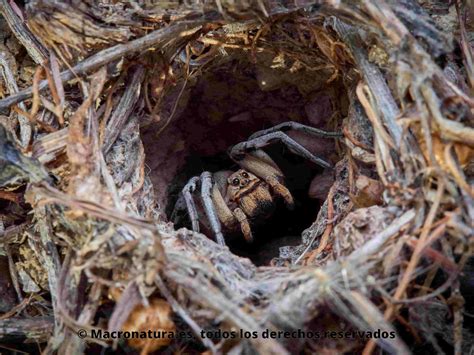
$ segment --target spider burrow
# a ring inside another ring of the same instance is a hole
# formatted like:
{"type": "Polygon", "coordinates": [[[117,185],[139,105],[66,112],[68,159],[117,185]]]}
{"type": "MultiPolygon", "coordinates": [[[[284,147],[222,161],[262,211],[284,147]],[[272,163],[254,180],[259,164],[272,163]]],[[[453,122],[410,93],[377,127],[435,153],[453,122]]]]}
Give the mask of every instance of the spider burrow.
{"type": "Polygon", "coordinates": [[[199,176],[192,177],[184,187],[172,213],[171,220],[175,222],[178,210],[186,210],[191,222],[193,231],[199,232],[201,224],[209,226],[219,244],[225,245],[224,232],[228,233],[241,232],[247,242],[253,242],[252,225],[270,217],[275,209],[277,200],[282,199],[290,210],[295,204],[292,195],[284,183],[284,174],[273,160],[262,148],[276,142],[282,142],[294,153],[303,157],[324,168],[332,168],[331,164],[308,151],[305,147],[289,136],[284,132],[290,130],[301,131],[313,136],[327,138],[337,138],[343,135],[338,132],[329,132],[294,122],[285,122],[268,129],[257,132],[250,136],[248,140],[237,144],[230,148],[228,153],[232,160],[242,168],[237,171],[224,170],[213,173],[206,171],[199,176]],[[194,193],[200,189],[203,213],[208,221],[200,220],[198,208],[194,199],[194,193]]]}

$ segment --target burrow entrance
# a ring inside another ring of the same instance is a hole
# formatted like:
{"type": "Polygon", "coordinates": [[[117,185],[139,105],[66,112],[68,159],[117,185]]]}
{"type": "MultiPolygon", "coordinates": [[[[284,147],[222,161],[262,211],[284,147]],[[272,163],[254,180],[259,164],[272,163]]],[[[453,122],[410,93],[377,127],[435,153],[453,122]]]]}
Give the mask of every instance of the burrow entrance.
{"type": "MultiPolygon", "coordinates": [[[[327,130],[335,130],[344,116],[347,105],[346,91],[341,82],[336,80],[328,84],[332,72],[326,71],[311,72],[300,70],[290,75],[281,69],[273,69],[268,66],[243,61],[239,57],[204,73],[194,82],[189,83],[175,108],[175,114],[169,122],[158,122],[142,129],[144,144],[150,176],[154,185],[156,200],[169,219],[180,192],[189,179],[205,171],[234,170],[240,168],[227,155],[228,148],[244,140],[257,131],[288,121],[294,121],[327,130]]],[[[257,265],[268,265],[271,259],[278,256],[280,247],[301,244],[301,232],[310,226],[315,219],[331,183],[331,173],[293,153],[279,142],[265,149],[280,167],[286,177],[286,184],[293,195],[296,205],[293,211],[287,210],[281,200],[274,215],[258,227],[253,227],[255,242],[248,245],[243,238],[232,238],[225,240],[235,254],[250,258],[257,265]],[[319,181],[310,185],[315,176],[320,176],[319,181]]],[[[301,132],[289,134],[319,156],[334,163],[338,161],[335,140],[310,137],[301,132]]],[[[189,219],[185,214],[174,227],[191,227],[189,219]]],[[[171,91],[168,97],[171,103],[176,97],[178,89],[171,91]]],[[[194,197],[200,199],[199,192],[194,197]]]]}

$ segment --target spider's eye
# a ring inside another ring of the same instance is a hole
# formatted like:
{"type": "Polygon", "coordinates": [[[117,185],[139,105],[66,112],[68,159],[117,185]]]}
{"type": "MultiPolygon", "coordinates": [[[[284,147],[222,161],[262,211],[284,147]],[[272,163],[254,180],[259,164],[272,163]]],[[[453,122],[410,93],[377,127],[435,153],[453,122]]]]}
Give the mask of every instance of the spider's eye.
{"type": "Polygon", "coordinates": [[[234,178],[232,181],[232,185],[234,186],[238,186],[240,182],[238,178],[234,178]]]}
{"type": "Polygon", "coordinates": [[[248,173],[244,172],[243,171],[242,175],[244,178],[248,178],[249,177],[248,173]]]}

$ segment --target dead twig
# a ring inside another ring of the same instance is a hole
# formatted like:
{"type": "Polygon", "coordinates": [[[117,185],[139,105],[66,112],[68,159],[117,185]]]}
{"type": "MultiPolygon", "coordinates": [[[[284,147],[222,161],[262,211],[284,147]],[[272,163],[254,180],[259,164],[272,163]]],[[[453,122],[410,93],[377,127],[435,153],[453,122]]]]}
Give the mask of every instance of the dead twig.
{"type": "Polygon", "coordinates": [[[0,11],[3,15],[7,22],[12,32],[17,38],[21,44],[25,47],[30,56],[37,64],[41,65],[46,61],[47,57],[47,51],[38,40],[31,32],[21,19],[17,16],[9,4],[7,0],[0,0],[0,11]]]}
{"type": "Polygon", "coordinates": [[[438,126],[440,134],[444,138],[474,146],[474,128],[468,127],[462,123],[447,119],[442,114],[440,110],[440,104],[439,99],[430,84],[425,85],[421,86],[421,92],[432,115],[432,117],[438,126]]]}
{"type": "Polygon", "coordinates": [[[54,325],[54,318],[50,316],[41,316],[37,317],[31,317],[27,318],[21,317],[16,317],[3,320],[0,320],[0,338],[4,341],[8,340],[30,339],[33,341],[40,343],[48,339],[51,335],[54,325]]]}
{"type": "Polygon", "coordinates": [[[12,282],[19,301],[23,302],[24,298],[23,297],[21,288],[16,268],[14,264],[14,263],[10,249],[7,243],[4,246],[6,254],[7,254],[9,269],[12,282]]]}
{"type": "MultiPolygon", "coordinates": [[[[424,226],[409,263],[397,288],[393,298],[398,301],[405,293],[408,287],[416,267],[418,264],[426,244],[426,242],[429,237],[429,232],[436,216],[439,206],[441,198],[445,188],[444,184],[441,180],[438,184],[438,188],[436,198],[431,207],[425,222],[424,226]]],[[[396,305],[390,304],[385,312],[385,320],[391,318],[396,309],[396,305]]],[[[371,354],[375,346],[375,341],[369,341],[364,351],[364,355],[368,355],[371,354]]]]}
{"type": "Polygon", "coordinates": [[[399,146],[402,134],[402,129],[395,119],[400,114],[399,109],[379,68],[368,61],[366,53],[357,29],[346,24],[335,18],[334,23],[334,28],[349,47],[367,84],[375,99],[378,108],[381,112],[383,117],[383,121],[386,125],[389,132],[394,139],[397,146],[399,146]]]}
{"type": "MultiPolygon", "coordinates": [[[[15,77],[4,54],[5,53],[0,52],[0,73],[3,77],[10,94],[11,95],[17,94],[19,90],[16,82],[15,77]]],[[[20,139],[22,147],[27,147],[31,139],[32,129],[28,118],[23,115],[19,114],[18,116],[18,120],[20,127],[20,139]]],[[[23,103],[19,103],[19,106],[22,111],[27,112],[26,107],[23,103]]]]}
{"type": "Polygon", "coordinates": [[[200,336],[202,328],[192,319],[186,311],[177,301],[170,292],[165,284],[161,278],[157,275],[156,281],[158,288],[163,296],[164,296],[175,312],[181,316],[181,317],[191,328],[194,331],[195,335],[202,339],[203,344],[209,349],[210,349],[213,355],[218,353],[215,346],[211,340],[207,338],[201,338],[200,336]]]}
{"type": "Polygon", "coordinates": [[[405,226],[414,219],[416,215],[416,211],[413,209],[411,209],[392,222],[388,227],[368,242],[362,247],[353,252],[348,258],[348,261],[352,261],[364,259],[365,260],[376,253],[389,239],[401,231],[404,226],[405,226]]]}
{"type": "Polygon", "coordinates": [[[320,243],[317,249],[309,254],[307,258],[306,264],[311,265],[316,257],[317,258],[320,253],[324,251],[328,244],[331,233],[333,229],[334,223],[334,212],[333,199],[335,187],[334,184],[330,189],[327,199],[328,203],[328,208],[327,217],[326,228],[320,240],[320,243]]]}
{"type": "MultiPolygon", "coordinates": [[[[168,41],[172,40],[176,38],[189,36],[197,32],[200,28],[201,21],[191,21],[175,24],[170,26],[153,32],[145,36],[129,42],[125,44],[120,44],[103,50],[95,54],[74,66],[71,71],[70,69],[61,72],[60,79],[63,83],[68,81],[76,77],[97,69],[126,55],[129,55],[144,51],[151,47],[161,45],[168,41]]],[[[7,108],[31,97],[33,93],[32,88],[28,88],[6,98],[0,101],[0,109],[7,108]]],[[[48,80],[42,80],[38,86],[40,92],[48,87],[48,80]]]]}
{"type": "Polygon", "coordinates": [[[91,215],[113,222],[123,223],[153,231],[156,231],[156,227],[154,226],[153,221],[138,217],[130,216],[97,204],[92,202],[76,199],[49,186],[40,187],[36,187],[36,194],[44,198],[38,202],[38,205],[46,205],[55,203],[67,206],[72,208],[81,210],[91,215]]]}
{"type": "MultiPolygon", "coordinates": [[[[458,17],[458,21],[460,25],[461,39],[461,46],[463,54],[466,67],[467,75],[471,89],[471,93],[474,93],[474,57],[471,45],[470,45],[466,31],[466,26],[465,24],[466,16],[462,16],[459,6],[459,0],[456,0],[455,3],[458,17]]],[[[465,6],[469,8],[469,5],[465,6]]]]}
{"type": "Polygon", "coordinates": [[[105,128],[102,149],[104,155],[106,155],[118,137],[124,125],[127,121],[134,110],[136,104],[141,92],[141,86],[144,76],[145,71],[142,67],[136,66],[131,72],[131,76],[125,91],[122,96],[116,108],[113,112],[105,128]]]}

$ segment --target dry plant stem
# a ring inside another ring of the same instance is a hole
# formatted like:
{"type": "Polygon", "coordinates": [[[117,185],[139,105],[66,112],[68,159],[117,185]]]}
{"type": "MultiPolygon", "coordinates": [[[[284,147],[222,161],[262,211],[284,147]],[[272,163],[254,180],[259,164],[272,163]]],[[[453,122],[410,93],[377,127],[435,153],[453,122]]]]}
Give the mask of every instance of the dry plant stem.
{"type": "MultiPolygon", "coordinates": [[[[32,88],[33,96],[30,114],[30,117],[34,120],[35,120],[36,113],[37,114],[40,107],[40,102],[39,83],[42,77],[44,71],[44,67],[40,66],[36,68],[33,78],[32,88]]],[[[22,104],[24,103],[19,103],[22,104]]]]}
{"type": "MultiPolygon", "coordinates": [[[[433,298],[439,297],[442,298],[442,294],[448,290],[448,288],[452,287],[453,283],[458,276],[458,272],[451,274],[445,283],[440,286],[434,291],[430,293],[423,296],[414,297],[409,299],[401,299],[397,301],[392,298],[387,298],[391,303],[399,305],[407,305],[426,302],[433,300],[433,298]]],[[[393,316],[396,317],[396,315],[393,316]]]]}
{"type": "Polygon", "coordinates": [[[452,82],[448,80],[446,82],[448,86],[452,89],[454,93],[462,98],[466,103],[472,107],[474,107],[474,99],[470,97],[465,93],[457,86],[452,82]]]}
{"type": "Polygon", "coordinates": [[[14,238],[18,235],[22,233],[28,228],[28,224],[26,223],[22,223],[24,224],[11,226],[2,231],[0,229],[0,245],[1,247],[14,238]]]}
{"type": "Polygon", "coordinates": [[[20,195],[17,193],[12,192],[8,191],[1,191],[0,189],[0,199],[7,200],[16,204],[19,204],[20,202],[20,195]]]}
{"type": "Polygon", "coordinates": [[[23,22],[15,13],[9,4],[7,0],[0,0],[0,11],[3,15],[7,22],[12,32],[26,49],[31,58],[39,65],[43,64],[47,58],[47,51],[30,31],[26,25],[23,22]]]}
{"type": "Polygon", "coordinates": [[[20,317],[15,317],[8,319],[0,320],[0,337],[2,341],[13,340],[25,340],[25,338],[35,342],[41,343],[48,340],[53,330],[54,324],[54,318],[49,316],[39,316],[30,318],[20,317]]]}
{"type": "Polygon", "coordinates": [[[72,208],[81,210],[93,216],[117,223],[123,223],[152,231],[156,231],[156,228],[152,221],[138,217],[133,217],[115,210],[113,210],[89,201],[85,201],[74,198],[64,193],[49,186],[44,185],[41,187],[35,187],[35,194],[44,198],[38,204],[43,205],[56,203],[64,205],[72,208]]]}
{"type": "Polygon", "coordinates": [[[366,95],[371,94],[368,90],[364,90],[364,85],[359,84],[356,90],[357,96],[365,111],[368,118],[374,127],[375,151],[376,163],[379,175],[383,183],[387,183],[385,171],[389,171],[391,174],[398,175],[398,172],[395,167],[390,155],[389,146],[394,146],[391,142],[391,138],[385,130],[381,122],[372,105],[366,95]]]}
{"type": "Polygon", "coordinates": [[[366,52],[363,45],[357,29],[346,24],[335,18],[334,23],[335,29],[344,41],[349,47],[367,84],[374,95],[377,105],[383,116],[384,122],[391,135],[395,139],[395,143],[398,147],[401,139],[402,129],[395,120],[399,113],[399,109],[382,74],[378,68],[368,61],[366,52]]]}
{"type": "MultiPolygon", "coordinates": [[[[438,66],[432,62],[429,56],[415,41],[401,21],[395,15],[388,5],[382,0],[374,4],[368,0],[362,2],[369,12],[384,30],[387,35],[392,41],[394,45],[399,46],[403,38],[410,39],[413,43],[413,47],[412,51],[416,51],[415,57],[419,60],[426,60],[434,74],[444,77],[438,66]]],[[[438,129],[443,137],[449,139],[474,146],[474,129],[470,128],[459,122],[444,118],[440,111],[440,103],[433,89],[429,83],[424,83],[419,86],[422,95],[426,101],[428,107],[435,121],[439,127],[438,129]]]]}
{"type": "Polygon", "coordinates": [[[436,167],[440,167],[439,166],[438,162],[434,155],[433,149],[433,145],[431,131],[430,121],[430,117],[429,113],[420,96],[418,94],[415,98],[416,104],[420,112],[420,120],[421,124],[422,132],[428,152],[428,163],[436,167]]]}
{"type": "Polygon", "coordinates": [[[455,180],[460,187],[465,190],[468,195],[474,200],[474,187],[470,185],[467,181],[464,173],[455,160],[452,155],[452,151],[453,145],[451,142],[450,144],[446,145],[444,152],[445,161],[447,166],[455,180]]]}
{"type": "MultiPolygon", "coordinates": [[[[350,293],[351,297],[347,297],[348,301],[353,304],[354,307],[360,310],[360,313],[369,326],[370,325],[372,329],[385,329],[389,331],[394,331],[394,328],[384,320],[383,316],[376,306],[369,299],[359,292],[351,291],[350,293]]],[[[403,341],[395,341],[396,347],[397,354],[403,354],[407,355],[411,353],[403,342],[403,341]]]]}
{"type": "MultiPolygon", "coordinates": [[[[158,138],[167,127],[172,120],[175,114],[182,96],[187,85],[189,76],[187,75],[182,85],[182,87],[175,102],[173,106],[173,108],[166,121],[159,130],[154,137],[158,138]]],[[[155,108],[158,108],[158,105],[156,105],[155,108]]]]}
{"type": "MultiPolygon", "coordinates": [[[[42,100],[44,106],[57,116],[60,126],[64,125],[63,110],[64,96],[64,92],[62,92],[62,100],[59,95],[59,90],[63,89],[62,84],[59,78],[60,75],[59,70],[59,66],[56,60],[56,74],[53,78],[52,72],[50,72],[49,68],[45,68],[44,73],[45,71],[46,76],[49,86],[52,98],[53,98],[54,104],[50,104],[51,108],[50,108],[44,104],[45,98],[41,97],[41,102],[42,100]]],[[[51,64],[51,68],[53,67],[51,64]]]]}
{"type": "Polygon", "coordinates": [[[64,128],[48,134],[36,140],[33,144],[33,157],[37,158],[40,162],[45,163],[55,160],[62,152],[64,152],[67,144],[68,128],[64,128]]]}
{"type": "Polygon", "coordinates": [[[20,313],[25,307],[29,305],[33,297],[32,293],[28,298],[24,298],[21,302],[15,306],[9,311],[1,315],[0,316],[0,320],[3,320],[11,318],[20,313]]]}
{"type": "Polygon", "coordinates": [[[118,192],[117,187],[109,170],[108,169],[107,164],[104,157],[104,154],[100,151],[98,154],[101,175],[104,180],[104,182],[108,189],[112,197],[116,209],[124,213],[125,209],[124,203],[121,200],[118,192]]]}
{"type": "Polygon", "coordinates": [[[214,344],[210,339],[206,338],[201,338],[200,334],[202,329],[191,317],[181,305],[177,301],[173,296],[161,278],[157,275],[156,283],[160,292],[166,299],[173,309],[191,328],[194,332],[197,337],[202,340],[203,344],[209,349],[211,350],[212,354],[218,354],[217,350],[214,344]]]}
{"type": "Polygon", "coordinates": [[[378,139],[383,145],[383,146],[387,145],[394,149],[395,147],[390,135],[386,131],[381,121],[376,113],[376,110],[371,102],[373,102],[373,94],[368,88],[368,87],[359,83],[356,90],[357,96],[364,109],[366,113],[368,118],[372,124],[376,133],[379,137],[378,139]],[[369,100],[369,97],[372,98],[372,100],[369,100]]]}
{"type": "Polygon", "coordinates": [[[317,258],[320,253],[324,251],[329,241],[329,238],[333,229],[334,223],[333,219],[334,217],[334,209],[333,202],[334,190],[335,186],[333,185],[330,189],[327,199],[328,203],[328,208],[327,217],[326,228],[320,240],[320,244],[316,250],[312,252],[309,256],[306,264],[311,265],[316,257],[317,258]]]}
{"type": "Polygon", "coordinates": [[[59,294],[58,301],[58,305],[59,313],[55,315],[60,319],[59,326],[63,328],[56,332],[58,339],[62,339],[60,345],[53,338],[47,346],[58,347],[58,353],[76,354],[83,353],[84,349],[87,344],[81,339],[77,337],[73,327],[67,328],[65,327],[68,321],[62,322],[61,315],[70,313],[76,316],[78,308],[81,312],[76,318],[75,324],[81,325],[85,326],[92,323],[98,308],[101,304],[101,298],[103,294],[103,285],[99,282],[93,283],[86,297],[81,296],[85,292],[87,286],[81,283],[85,278],[81,271],[77,271],[71,263],[73,252],[69,250],[64,260],[58,283],[58,290],[59,294]],[[63,339],[59,338],[64,335],[63,339]]]}
{"type": "MultiPolygon", "coordinates": [[[[444,235],[446,227],[446,225],[441,225],[432,232],[429,239],[426,243],[422,248],[422,253],[425,258],[430,260],[433,263],[437,264],[443,268],[447,273],[454,274],[458,274],[459,272],[457,265],[452,261],[436,250],[429,246],[437,239],[444,235]]],[[[419,244],[418,240],[414,239],[410,239],[407,243],[408,246],[415,250],[419,244]]],[[[414,300],[413,298],[406,301],[405,302],[414,300]]],[[[429,284],[426,285],[429,286],[429,284]]]]}
{"type": "Polygon", "coordinates": [[[10,274],[13,285],[19,301],[22,302],[23,300],[23,296],[21,290],[20,284],[18,280],[18,277],[14,263],[10,250],[9,244],[5,244],[4,248],[7,255],[10,274]]]}
{"type": "Polygon", "coordinates": [[[140,66],[136,66],[132,71],[131,76],[131,80],[127,83],[126,88],[119,102],[117,107],[112,114],[112,115],[107,123],[104,134],[104,139],[102,149],[105,156],[121,132],[123,127],[129,118],[133,111],[136,103],[140,95],[141,82],[143,81],[145,70],[140,66]]]}
{"type": "MultiPolygon", "coordinates": [[[[142,302],[142,298],[136,282],[134,281],[129,283],[121,294],[119,299],[116,302],[113,313],[111,315],[108,322],[108,331],[118,331],[122,329],[123,325],[127,320],[132,312],[133,312],[134,308],[142,302]]],[[[118,344],[116,339],[114,342],[114,347],[118,344]]],[[[99,282],[95,282],[95,284],[100,284],[99,282]]]]}
{"type": "Polygon", "coordinates": [[[65,96],[63,84],[60,78],[60,69],[59,64],[55,55],[52,52],[50,55],[50,63],[51,71],[54,82],[55,87],[60,101],[58,106],[59,112],[59,116],[58,116],[60,127],[64,126],[64,122],[63,113],[65,102],[65,96]]]}
{"type": "Polygon", "coordinates": [[[370,153],[374,151],[373,147],[370,147],[363,143],[357,140],[352,134],[347,126],[344,126],[343,129],[344,137],[346,138],[355,146],[363,149],[370,153]]]}
{"type": "MultiPolygon", "coordinates": [[[[55,314],[56,319],[61,321],[60,326],[69,328],[66,332],[72,331],[76,333],[78,329],[86,329],[89,335],[92,329],[100,329],[98,328],[90,326],[89,323],[80,323],[70,315],[71,312],[68,306],[70,301],[71,292],[77,292],[77,286],[73,283],[67,284],[68,276],[70,271],[69,267],[71,267],[69,255],[68,255],[65,260],[60,274],[58,280],[58,301],[56,305],[55,314]]],[[[47,348],[42,352],[45,354],[53,354],[55,349],[62,344],[58,342],[53,338],[50,338],[47,348]]],[[[94,342],[103,346],[107,346],[107,342],[94,338],[89,338],[89,342],[94,342]]],[[[63,340],[58,326],[55,330],[58,337],[63,340]]],[[[96,287],[91,292],[92,295],[95,291],[96,287]]]]}
{"type": "MultiPolygon", "coordinates": [[[[187,292],[192,292],[192,297],[198,302],[204,304],[213,309],[224,313],[220,316],[236,327],[252,332],[257,331],[260,335],[262,330],[258,322],[249,314],[236,305],[235,300],[232,300],[229,296],[224,294],[207,280],[200,277],[184,277],[178,274],[174,275],[174,271],[169,269],[165,271],[166,276],[170,277],[175,281],[179,278],[186,286],[187,292]]],[[[264,354],[276,354],[285,355],[290,354],[280,343],[273,339],[263,339],[259,337],[255,339],[249,339],[252,343],[257,351],[264,354]]]]}
{"type": "MultiPolygon", "coordinates": [[[[439,272],[440,268],[437,264],[436,266],[434,266],[432,270],[428,272],[428,273],[423,283],[423,288],[420,290],[419,295],[420,296],[425,296],[428,292],[433,281],[437,273],[439,272]]],[[[414,248],[416,246],[413,246],[413,250],[414,248]]],[[[397,317],[396,317],[397,319],[399,318],[397,317]]]]}
{"type": "Polygon", "coordinates": [[[469,82],[471,89],[471,93],[474,93],[474,57],[471,46],[468,39],[465,26],[465,17],[462,16],[459,7],[459,0],[454,1],[456,5],[456,9],[458,16],[458,21],[460,26],[461,38],[461,45],[464,57],[467,74],[469,82]]]}
{"type": "MultiPolygon", "coordinates": [[[[318,231],[316,234],[315,232],[307,246],[302,253],[298,257],[294,263],[296,265],[297,265],[304,259],[307,254],[311,249],[317,237],[323,233],[323,231],[318,231]]],[[[326,198],[325,204],[327,205],[330,203],[329,202],[326,198]]],[[[326,219],[329,220],[329,219],[327,216],[327,211],[326,213],[326,219]]],[[[323,206],[322,205],[321,210],[324,206],[324,203],[323,206]]]]}
{"type": "MultiPolygon", "coordinates": [[[[111,62],[119,59],[126,55],[135,54],[144,51],[153,46],[159,46],[174,39],[182,37],[186,37],[195,33],[200,29],[200,22],[196,21],[190,21],[177,24],[161,29],[155,31],[145,36],[129,42],[125,44],[120,44],[103,50],[91,56],[73,67],[72,70],[66,70],[61,73],[60,78],[61,82],[66,82],[76,77],[97,69],[111,62]]],[[[8,107],[31,97],[33,92],[32,88],[28,88],[14,95],[12,95],[0,101],[0,110],[8,107]]],[[[42,80],[38,86],[39,91],[44,90],[48,85],[48,80],[42,80]]]]}
{"type": "Polygon", "coordinates": [[[362,259],[367,259],[374,254],[392,237],[396,234],[400,232],[402,228],[414,219],[416,215],[416,211],[413,209],[411,209],[395,220],[384,230],[374,237],[368,242],[363,246],[352,253],[347,259],[349,261],[359,261],[362,259]]]}
{"type": "Polygon", "coordinates": [[[47,270],[48,276],[48,281],[53,307],[56,310],[58,292],[57,288],[60,268],[61,268],[61,261],[55,244],[52,238],[53,234],[49,219],[47,217],[46,208],[39,207],[34,211],[36,211],[35,215],[38,221],[40,237],[37,244],[35,242],[35,251],[38,255],[38,259],[42,261],[43,267],[47,270]]]}
{"type": "MultiPolygon", "coordinates": [[[[422,255],[430,231],[438,210],[445,187],[444,182],[442,181],[438,181],[438,188],[435,199],[431,207],[427,217],[418,241],[409,263],[398,286],[394,295],[394,300],[399,300],[405,293],[414,272],[422,255]]],[[[376,343],[373,341],[369,341],[364,351],[363,355],[370,355],[374,349],[376,343]]],[[[392,304],[388,306],[385,312],[385,319],[390,319],[395,311],[396,306],[392,304]]]]}
{"type": "MultiPolygon", "coordinates": [[[[78,318],[78,324],[88,324],[92,323],[94,317],[101,303],[101,299],[103,288],[100,283],[94,283],[91,288],[91,290],[88,295],[88,299],[81,312],[78,318]]],[[[84,341],[73,335],[73,333],[69,330],[70,333],[72,333],[69,339],[69,343],[67,348],[65,349],[64,353],[75,354],[84,353],[87,344],[84,341]]]]}
{"type": "MultiPolygon", "coordinates": [[[[0,73],[4,79],[5,82],[11,96],[12,95],[18,93],[19,90],[13,73],[12,72],[4,54],[0,52],[0,73]]],[[[29,120],[26,116],[18,114],[18,120],[20,127],[20,141],[23,148],[27,147],[30,141],[32,132],[31,126],[29,120]]],[[[22,111],[27,112],[26,107],[23,102],[18,105],[22,111]]]]}
{"type": "Polygon", "coordinates": [[[44,74],[45,73],[53,100],[54,104],[58,105],[60,104],[60,100],[58,94],[55,84],[55,83],[50,72],[48,68],[45,68],[44,74]]]}
{"type": "Polygon", "coordinates": [[[384,0],[379,0],[375,2],[371,0],[362,0],[362,4],[368,12],[378,23],[387,35],[391,40],[395,46],[399,46],[402,38],[410,35],[408,31],[405,26],[401,23],[387,4],[384,0]]]}
{"type": "Polygon", "coordinates": [[[374,146],[375,156],[375,160],[376,170],[379,177],[383,185],[388,186],[389,182],[385,174],[383,163],[381,158],[382,154],[380,146],[377,139],[376,141],[375,139],[374,146]]]}
{"type": "Polygon", "coordinates": [[[468,127],[461,123],[444,118],[440,110],[440,101],[430,84],[421,85],[421,92],[431,113],[434,120],[437,124],[442,137],[465,144],[474,145],[474,128],[468,127]]]}

